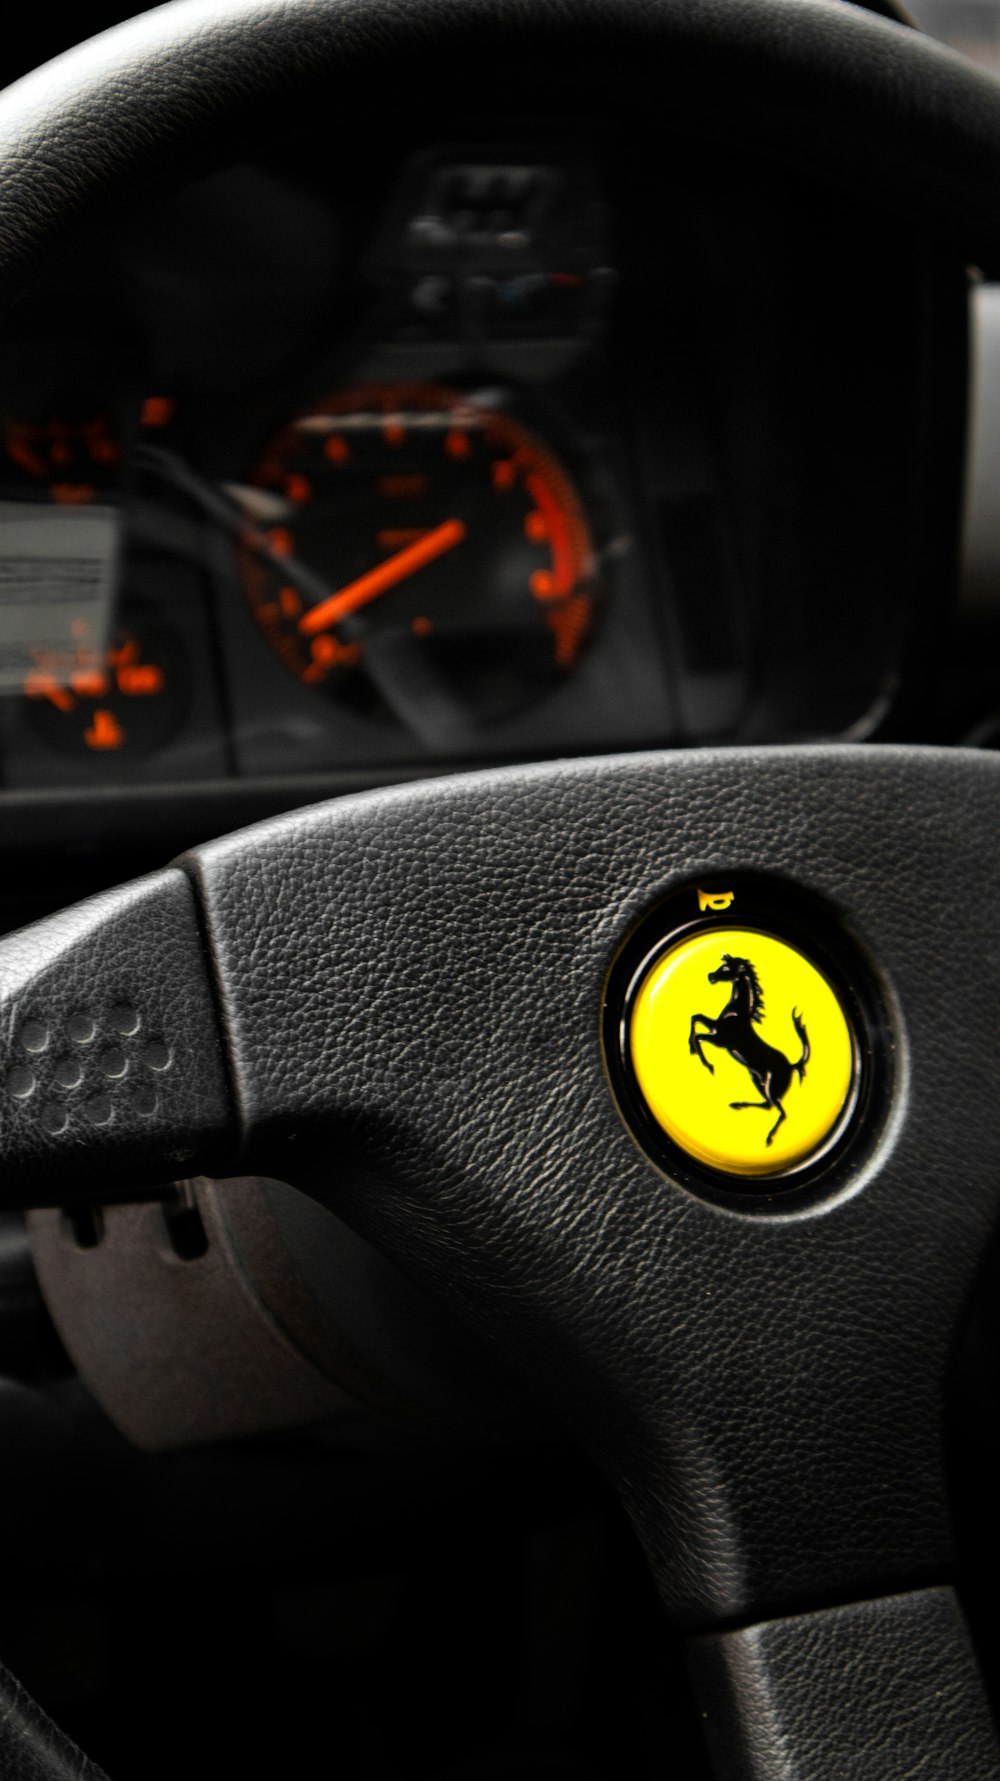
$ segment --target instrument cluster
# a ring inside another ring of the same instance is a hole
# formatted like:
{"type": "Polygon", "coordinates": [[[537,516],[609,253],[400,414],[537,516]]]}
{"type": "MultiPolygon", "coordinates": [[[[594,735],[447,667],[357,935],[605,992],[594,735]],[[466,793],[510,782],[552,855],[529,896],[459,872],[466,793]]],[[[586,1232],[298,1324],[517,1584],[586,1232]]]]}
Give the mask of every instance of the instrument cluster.
{"type": "Polygon", "coordinates": [[[389,183],[381,214],[340,283],[361,286],[354,314],[300,331],[293,313],[268,366],[256,355],[216,381],[177,351],[188,317],[160,327],[177,372],[172,382],[143,386],[142,351],[106,392],[68,382],[51,408],[9,399],[0,421],[0,744],[7,787],[324,772],[418,762],[473,761],[663,739],[673,728],[670,683],[654,609],[645,595],[609,356],[617,272],[600,172],[588,157],[440,149],[412,157],[389,183]]]}
{"type": "Polygon", "coordinates": [[[360,176],[297,145],[182,187],[87,246],[9,319],[0,337],[0,792],[287,784],[289,799],[451,767],[650,746],[874,734],[898,705],[916,638],[945,585],[958,505],[917,496],[937,487],[962,416],[942,410],[927,304],[959,317],[963,299],[919,243],[848,205],[807,209],[793,178],[705,157],[648,210],[649,142],[592,142],[583,127],[561,128],[557,144],[502,119],[484,140],[374,146],[360,176]],[[873,316],[863,294],[876,287],[899,295],[873,316]]]}

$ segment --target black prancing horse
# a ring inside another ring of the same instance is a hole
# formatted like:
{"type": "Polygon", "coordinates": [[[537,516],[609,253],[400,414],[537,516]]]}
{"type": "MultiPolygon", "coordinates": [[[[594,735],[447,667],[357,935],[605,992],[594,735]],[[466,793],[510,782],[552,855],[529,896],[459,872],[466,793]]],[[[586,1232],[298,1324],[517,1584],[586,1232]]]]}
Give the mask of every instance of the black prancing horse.
{"type": "Polygon", "coordinates": [[[764,1016],[763,992],[752,962],[725,954],[719,969],[707,975],[709,983],[727,982],[732,984],[730,1000],[717,1020],[698,1013],[692,1016],[688,1048],[713,1075],[714,1067],[701,1048],[707,1044],[725,1049],[748,1070],[753,1084],[763,1097],[762,1101],[729,1103],[736,1110],[755,1108],[777,1111],[778,1117],[765,1140],[768,1147],[786,1116],[783,1101],[795,1072],[802,1082],[811,1053],[806,1027],[797,1009],[792,1011],[792,1021],[803,1048],[799,1061],[792,1063],[781,1050],[768,1044],[755,1029],[764,1016]]]}

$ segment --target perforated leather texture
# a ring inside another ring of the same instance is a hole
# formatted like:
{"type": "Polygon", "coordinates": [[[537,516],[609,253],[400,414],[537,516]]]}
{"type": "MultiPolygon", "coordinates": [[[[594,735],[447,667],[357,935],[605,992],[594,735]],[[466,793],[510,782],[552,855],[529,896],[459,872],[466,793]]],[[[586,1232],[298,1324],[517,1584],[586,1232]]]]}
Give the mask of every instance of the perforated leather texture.
{"type": "Polygon", "coordinates": [[[123,1193],[134,1199],[148,1183],[188,1175],[199,1155],[223,1163],[231,1147],[228,1090],[192,892],[183,874],[174,870],[154,874],[6,937],[0,946],[0,1021],[3,1029],[0,1119],[6,1165],[4,1183],[8,1203],[25,1206],[60,1202],[69,1194],[105,1201],[123,1193]]]}

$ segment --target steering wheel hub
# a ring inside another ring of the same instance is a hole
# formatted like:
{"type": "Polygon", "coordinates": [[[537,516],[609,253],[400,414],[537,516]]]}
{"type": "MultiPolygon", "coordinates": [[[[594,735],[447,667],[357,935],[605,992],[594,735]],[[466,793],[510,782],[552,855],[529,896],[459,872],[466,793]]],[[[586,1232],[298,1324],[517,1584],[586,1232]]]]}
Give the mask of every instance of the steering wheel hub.
{"type": "Polygon", "coordinates": [[[833,985],[804,953],[790,943],[757,928],[720,925],[675,940],[644,971],[632,997],[628,1023],[628,1057],[645,1104],[668,1138],[702,1165],[740,1179],[788,1177],[829,1149],[850,1119],[857,1101],[860,1051],[850,1023],[833,985]]]}
{"type": "Polygon", "coordinates": [[[884,993],[859,946],[824,901],[803,893],[792,881],[736,872],[726,879],[713,873],[679,888],[642,919],[614,962],[605,994],[604,1038],[607,1067],[620,1111],[649,1156],[671,1178],[745,1210],[770,1210],[793,1191],[810,1202],[841,1192],[855,1165],[866,1133],[869,1141],[890,1106],[894,1042],[884,993]]]}

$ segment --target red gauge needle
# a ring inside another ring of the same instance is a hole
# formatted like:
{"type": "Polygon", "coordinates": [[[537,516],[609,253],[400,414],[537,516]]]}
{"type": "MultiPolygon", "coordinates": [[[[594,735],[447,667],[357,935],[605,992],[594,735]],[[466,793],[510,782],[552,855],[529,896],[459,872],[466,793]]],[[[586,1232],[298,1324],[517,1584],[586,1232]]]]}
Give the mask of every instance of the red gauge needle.
{"type": "Polygon", "coordinates": [[[299,630],[308,636],[327,629],[461,543],[466,537],[466,526],[460,519],[446,521],[306,612],[299,622],[299,630]]]}

